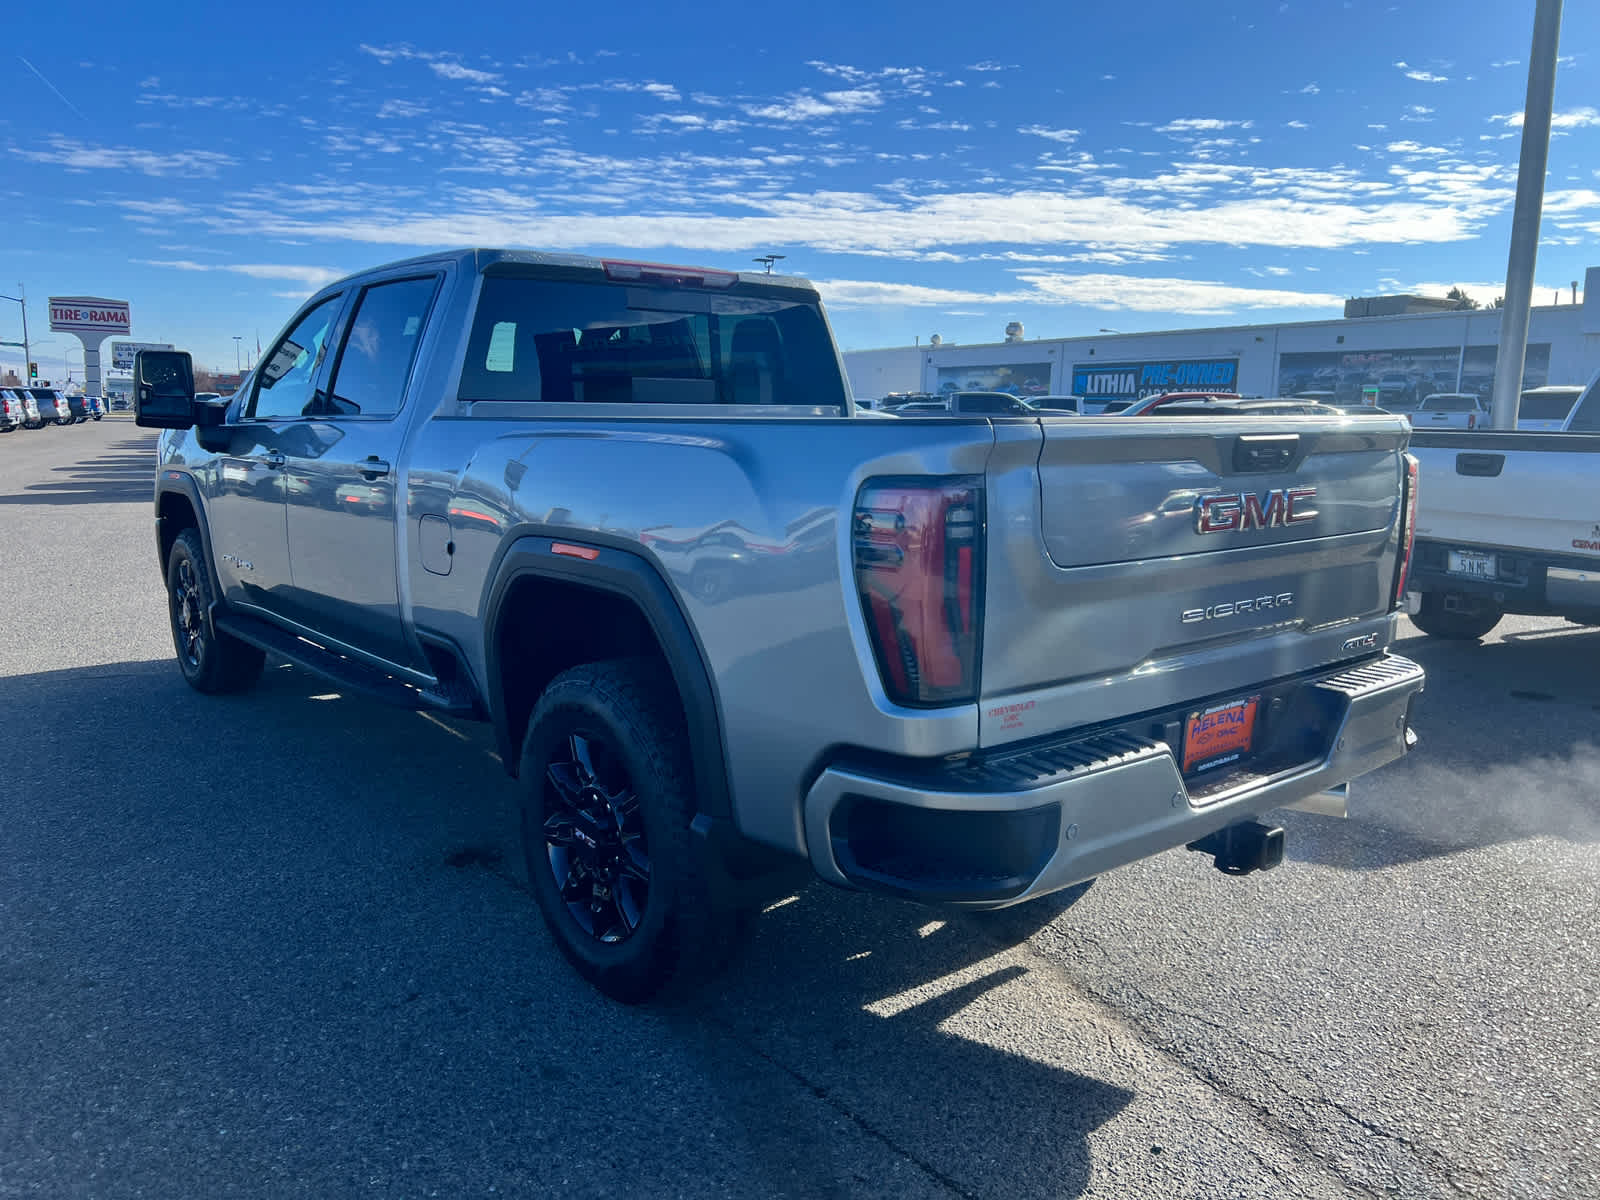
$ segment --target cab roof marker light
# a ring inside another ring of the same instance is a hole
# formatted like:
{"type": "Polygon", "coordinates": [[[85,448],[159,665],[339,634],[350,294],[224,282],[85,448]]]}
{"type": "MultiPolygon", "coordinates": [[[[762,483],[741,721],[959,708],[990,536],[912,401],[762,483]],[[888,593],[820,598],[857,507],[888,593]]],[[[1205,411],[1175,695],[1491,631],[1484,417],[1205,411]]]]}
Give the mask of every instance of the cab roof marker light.
{"type": "Polygon", "coordinates": [[[602,260],[602,266],[607,279],[619,282],[645,282],[678,286],[695,286],[719,288],[731,287],[738,279],[737,273],[709,268],[682,267],[665,264],[624,260],[602,260]]]}

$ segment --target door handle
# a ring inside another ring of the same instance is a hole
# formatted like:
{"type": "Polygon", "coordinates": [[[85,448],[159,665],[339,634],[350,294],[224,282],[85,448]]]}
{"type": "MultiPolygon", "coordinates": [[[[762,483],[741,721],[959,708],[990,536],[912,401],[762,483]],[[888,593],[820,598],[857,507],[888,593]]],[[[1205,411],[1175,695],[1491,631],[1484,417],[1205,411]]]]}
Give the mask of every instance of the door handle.
{"type": "Polygon", "coordinates": [[[369,481],[385,477],[390,473],[391,467],[390,463],[379,459],[375,456],[370,456],[356,464],[358,472],[369,481]]]}
{"type": "Polygon", "coordinates": [[[264,465],[270,469],[280,469],[284,467],[286,463],[286,458],[282,453],[272,452],[262,456],[262,461],[264,465]]]}

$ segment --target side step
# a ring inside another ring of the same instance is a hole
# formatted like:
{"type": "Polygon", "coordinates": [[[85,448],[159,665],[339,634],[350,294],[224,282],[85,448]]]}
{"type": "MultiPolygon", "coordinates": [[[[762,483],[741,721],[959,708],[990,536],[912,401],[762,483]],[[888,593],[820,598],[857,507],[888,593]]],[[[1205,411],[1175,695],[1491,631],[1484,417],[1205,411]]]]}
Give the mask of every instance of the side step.
{"type": "Polygon", "coordinates": [[[460,678],[436,681],[431,687],[417,686],[359,661],[307,640],[260,619],[218,608],[213,615],[213,624],[219,630],[326,678],[345,688],[398,707],[439,711],[472,719],[482,714],[472,687],[460,678]]]}

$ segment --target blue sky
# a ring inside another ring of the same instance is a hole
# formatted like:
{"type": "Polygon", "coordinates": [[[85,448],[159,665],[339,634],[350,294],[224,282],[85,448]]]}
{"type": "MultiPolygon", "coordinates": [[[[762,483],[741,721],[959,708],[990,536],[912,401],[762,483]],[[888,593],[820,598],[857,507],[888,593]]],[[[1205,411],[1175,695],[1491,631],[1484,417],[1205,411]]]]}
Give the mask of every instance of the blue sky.
{"type": "MultiPolygon", "coordinates": [[[[1328,317],[1347,295],[1463,285],[1486,302],[1501,290],[1534,0],[1067,3],[911,4],[448,4],[393,1],[307,9],[29,4],[6,20],[7,102],[0,114],[0,292],[26,284],[34,332],[43,332],[47,294],[91,294],[131,300],[135,338],[178,342],[205,364],[232,367],[235,335],[268,341],[304,295],[333,276],[444,245],[491,244],[568,249],[745,268],[756,253],[784,253],[783,267],[818,281],[845,348],[908,343],[937,331],[951,342],[998,341],[1008,320],[1022,319],[1030,336],[1328,317]]],[[[1600,4],[1567,4],[1536,303],[1600,262],[1600,4]]],[[[35,355],[56,378],[72,341],[58,334],[35,355]]],[[[0,341],[17,339],[16,305],[0,304],[0,341]]]]}

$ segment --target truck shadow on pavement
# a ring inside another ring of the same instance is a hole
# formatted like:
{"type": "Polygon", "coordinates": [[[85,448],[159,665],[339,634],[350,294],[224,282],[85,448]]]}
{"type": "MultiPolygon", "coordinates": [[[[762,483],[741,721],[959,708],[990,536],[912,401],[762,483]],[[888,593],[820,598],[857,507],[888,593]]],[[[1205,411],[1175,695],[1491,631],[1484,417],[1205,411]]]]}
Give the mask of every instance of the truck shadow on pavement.
{"type": "Polygon", "coordinates": [[[0,504],[90,504],[128,502],[153,504],[156,463],[155,435],[128,437],[103,447],[100,454],[77,463],[55,467],[48,481],[28,485],[19,492],[0,494],[0,504]]]}
{"type": "Polygon", "coordinates": [[[575,1194],[968,1195],[1081,1194],[1090,1181],[1089,1135],[1137,1097],[1111,1079],[1127,1070],[1081,1003],[1014,941],[1058,914],[1074,895],[1004,917],[1001,940],[972,920],[815,886],[758,920],[750,944],[710,994],[690,1009],[625,1008],[600,998],[574,976],[546,936],[521,874],[514,785],[501,773],[487,729],[382,707],[282,665],[245,696],[205,699],[188,690],[170,659],[0,678],[0,698],[45,732],[8,766],[0,807],[8,848],[0,882],[1,1058],[9,1064],[0,1127],[23,1131],[5,1165],[14,1185],[73,1191],[113,1177],[123,1190],[161,1192],[182,1177],[195,1194],[262,1191],[474,1194],[562,1190],[575,1194]]]}
{"type": "Polygon", "coordinates": [[[1343,822],[1294,813],[1283,814],[1290,836],[1289,858],[1360,870],[1377,869],[1532,837],[1553,837],[1584,844],[1600,842],[1600,678],[1591,665],[1600,659],[1600,632],[1573,626],[1554,626],[1483,643],[1443,641],[1415,635],[1398,639],[1395,650],[1421,663],[1428,671],[1428,685],[1413,714],[1420,746],[1407,758],[1353,783],[1350,820],[1343,822]]]}

